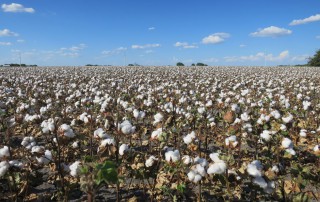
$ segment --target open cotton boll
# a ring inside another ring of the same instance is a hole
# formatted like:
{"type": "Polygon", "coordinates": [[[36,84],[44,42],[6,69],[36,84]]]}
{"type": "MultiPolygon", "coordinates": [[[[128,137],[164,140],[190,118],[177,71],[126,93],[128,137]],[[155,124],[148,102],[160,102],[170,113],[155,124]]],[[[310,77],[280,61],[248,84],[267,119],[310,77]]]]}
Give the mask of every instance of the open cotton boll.
{"type": "Polygon", "coordinates": [[[307,130],[303,129],[301,129],[299,135],[302,137],[306,137],[307,135],[307,130]]]}
{"type": "Polygon", "coordinates": [[[40,153],[40,154],[44,153],[45,149],[43,146],[36,146],[38,145],[34,146],[31,148],[31,153],[40,153]]]}
{"type": "Polygon", "coordinates": [[[163,119],[163,115],[160,113],[156,113],[158,114],[154,115],[154,120],[156,120],[152,123],[155,124],[156,124],[162,121],[163,119]]]}
{"type": "Polygon", "coordinates": [[[196,173],[195,171],[191,170],[190,170],[187,175],[189,180],[189,181],[193,181],[195,177],[196,173]]]}
{"type": "Polygon", "coordinates": [[[258,176],[254,178],[252,182],[257,185],[264,189],[266,189],[268,185],[268,184],[264,178],[260,176],[258,176]]]}
{"type": "Polygon", "coordinates": [[[182,162],[187,165],[191,163],[192,163],[193,160],[192,159],[189,155],[184,155],[182,158],[182,162]]]}
{"type": "Polygon", "coordinates": [[[151,139],[159,139],[162,133],[162,128],[158,128],[157,130],[153,131],[151,135],[151,139]]]}
{"type": "Polygon", "coordinates": [[[58,131],[61,132],[59,133],[69,138],[71,138],[75,137],[75,135],[72,129],[69,125],[65,124],[63,124],[59,127],[58,131]]]}
{"type": "Polygon", "coordinates": [[[72,143],[72,148],[75,148],[73,149],[78,148],[79,148],[79,141],[76,141],[72,143]]]}
{"type": "Polygon", "coordinates": [[[202,114],[207,110],[203,107],[199,107],[197,110],[199,114],[202,114]]]}
{"type": "Polygon", "coordinates": [[[34,137],[30,136],[28,137],[24,137],[21,143],[21,145],[25,147],[25,148],[29,150],[34,146],[36,145],[36,143],[34,137]]]}
{"type": "Polygon", "coordinates": [[[290,123],[293,119],[293,115],[289,113],[286,117],[282,117],[283,122],[286,123],[290,123]]]}
{"type": "Polygon", "coordinates": [[[99,138],[104,139],[109,138],[109,136],[102,128],[98,128],[98,129],[94,131],[94,136],[95,138],[99,138]]]}
{"type": "Polygon", "coordinates": [[[270,133],[271,135],[271,132],[267,130],[264,130],[260,135],[260,137],[264,140],[268,142],[269,140],[270,142],[271,137],[270,133]]]}
{"type": "Polygon", "coordinates": [[[245,122],[246,122],[250,120],[250,116],[246,113],[248,112],[245,112],[240,115],[242,121],[243,120],[245,122]]]}
{"type": "Polygon", "coordinates": [[[319,145],[316,145],[313,149],[314,152],[319,152],[319,145]]]}
{"type": "Polygon", "coordinates": [[[151,156],[146,160],[145,165],[146,167],[150,167],[153,166],[154,162],[158,160],[158,158],[156,158],[156,157],[152,155],[153,156],[151,156]]]}
{"type": "Polygon", "coordinates": [[[247,166],[247,170],[248,174],[254,177],[261,177],[262,175],[262,173],[261,172],[263,167],[262,166],[261,162],[259,160],[255,160],[253,161],[247,166]]]}
{"type": "Polygon", "coordinates": [[[175,162],[179,161],[180,157],[180,155],[179,150],[176,150],[172,151],[167,151],[165,154],[165,160],[168,162],[175,162]]]}
{"type": "Polygon", "coordinates": [[[282,143],[281,144],[283,148],[292,148],[293,146],[293,145],[292,141],[288,138],[283,138],[282,143]]]}
{"type": "Polygon", "coordinates": [[[212,164],[211,164],[207,170],[207,172],[209,175],[214,174],[221,174],[225,173],[226,169],[227,168],[226,163],[221,160],[219,160],[219,161],[212,164]]]}
{"type": "Polygon", "coordinates": [[[40,157],[36,157],[36,158],[38,162],[38,163],[42,164],[46,164],[45,165],[49,163],[52,159],[52,155],[51,151],[47,150],[46,150],[44,154],[44,156],[40,157]]]}
{"type": "Polygon", "coordinates": [[[236,147],[238,144],[238,142],[235,135],[228,137],[225,139],[225,142],[226,146],[229,146],[231,142],[232,147],[236,147]]]}
{"type": "Polygon", "coordinates": [[[123,134],[128,135],[134,133],[136,128],[135,126],[131,126],[133,125],[129,122],[131,121],[126,120],[124,121],[120,124],[120,129],[123,134]]]}
{"type": "Polygon", "coordinates": [[[23,167],[23,163],[17,160],[13,160],[9,161],[10,166],[18,168],[22,168],[23,167]]]}
{"type": "Polygon", "coordinates": [[[288,130],[287,129],[286,125],[282,124],[281,123],[280,130],[284,131],[288,130]]]}
{"type": "Polygon", "coordinates": [[[202,176],[204,177],[207,173],[205,169],[205,167],[204,167],[199,164],[197,164],[196,167],[197,173],[198,173],[202,176]]]}
{"type": "Polygon", "coordinates": [[[184,137],[183,138],[184,143],[188,145],[189,144],[193,141],[193,138],[194,140],[196,136],[194,131],[192,131],[192,132],[184,137]]]}
{"type": "Polygon", "coordinates": [[[276,173],[280,172],[279,171],[279,169],[277,165],[274,165],[271,170],[276,173]]]}
{"type": "Polygon", "coordinates": [[[129,149],[129,146],[126,144],[122,144],[119,148],[119,153],[122,157],[123,156],[125,152],[129,149]]]}
{"type": "Polygon", "coordinates": [[[206,167],[208,165],[208,161],[204,158],[201,158],[197,156],[197,157],[194,158],[194,164],[200,164],[201,166],[206,167]]]}
{"type": "Polygon", "coordinates": [[[0,164],[0,177],[4,176],[8,170],[10,166],[10,164],[6,161],[1,161],[0,164]]]}
{"type": "Polygon", "coordinates": [[[311,102],[307,101],[303,101],[302,105],[303,103],[303,109],[305,110],[309,110],[307,109],[311,106],[311,102]]]}
{"type": "Polygon", "coordinates": [[[0,149],[0,158],[9,157],[10,156],[9,147],[8,146],[4,146],[4,147],[0,149]]]}
{"type": "Polygon", "coordinates": [[[296,155],[295,149],[294,151],[293,148],[289,148],[285,150],[285,151],[294,156],[295,155],[296,155]]]}
{"type": "Polygon", "coordinates": [[[275,119],[279,119],[281,116],[281,115],[278,110],[275,110],[270,113],[275,119]]]}
{"type": "Polygon", "coordinates": [[[79,161],[77,161],[73,163],[69,166],[70,171],[70,175],[74,177],[77,177],[80,171],[80,166],[81,162],[79,161]]]}

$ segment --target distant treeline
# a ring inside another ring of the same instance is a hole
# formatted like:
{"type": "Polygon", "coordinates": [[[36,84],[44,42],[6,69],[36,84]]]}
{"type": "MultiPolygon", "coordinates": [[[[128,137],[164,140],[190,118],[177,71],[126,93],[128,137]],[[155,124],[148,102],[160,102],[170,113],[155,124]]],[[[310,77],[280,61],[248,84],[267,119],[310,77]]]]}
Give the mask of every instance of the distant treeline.
{"type": "Polygon", "coordinates": [[[22,64],[10,63],[12,64],[8,64],[0,65],[0,67],[21,67],[19,66],[24,67],[28,67],[26,66],[31,67],[36,67],[37,65],[36,64],[32,65],[22,64]]]}

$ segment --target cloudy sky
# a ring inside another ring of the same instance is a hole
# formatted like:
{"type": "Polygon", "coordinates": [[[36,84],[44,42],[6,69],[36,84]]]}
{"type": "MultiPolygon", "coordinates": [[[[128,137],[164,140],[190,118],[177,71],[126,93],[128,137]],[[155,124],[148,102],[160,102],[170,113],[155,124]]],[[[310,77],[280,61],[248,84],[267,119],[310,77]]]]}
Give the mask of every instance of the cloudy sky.
{"type": "Polygon", "coordinates": [[[192,63],[201,62],[211,65],[261,65],[302,64],[307,62],[306,58],[314,54],[316,50],[320,48],[320,0],[314,0],[203,0],[160,0],[156,1],[148,0],[56,0],[52,1],[34,0],[0,1],[0,64],[11,63],[18,63],[21,54],[22,63],[44,65],[83,65],[88,64],[113,65],[122,65],[130,63],[137,63],[143,65],[173,65],[179,61],[188,65],[192,63]]]}

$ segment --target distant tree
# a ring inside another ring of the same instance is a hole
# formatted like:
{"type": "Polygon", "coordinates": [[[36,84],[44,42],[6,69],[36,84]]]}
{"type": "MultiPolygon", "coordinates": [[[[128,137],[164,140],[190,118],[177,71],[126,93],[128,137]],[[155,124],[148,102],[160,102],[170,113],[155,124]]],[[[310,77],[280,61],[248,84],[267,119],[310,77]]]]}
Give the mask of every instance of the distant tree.
{"type": "Polygon", "coordinates": [[[176,66],[185,66],[182,62],[178,62],[177,64],[176,62],[176,66]]]}
{"type": "Polygon", "coordinates": [[[308,66],[315,66],[320,67],[320,49],[318,50],[317,50],[314,56],[307,59],[309,60],[308,62],[308,66]]]}
{"type": "Polygon", "coordinates": [[[195,65],[200,66],[209,66],[206,64],[202,63],[198,63],[195,65]]]}
{"type": "Polygon", "coordinates": [[[128,64],[128,66],[134,66],[134,64],[128,64]]]}
{"type": "Polygon", "coordinates": [[[192,62],[191,66],[195,66],[194,62],[193,64],[192,62]]]}

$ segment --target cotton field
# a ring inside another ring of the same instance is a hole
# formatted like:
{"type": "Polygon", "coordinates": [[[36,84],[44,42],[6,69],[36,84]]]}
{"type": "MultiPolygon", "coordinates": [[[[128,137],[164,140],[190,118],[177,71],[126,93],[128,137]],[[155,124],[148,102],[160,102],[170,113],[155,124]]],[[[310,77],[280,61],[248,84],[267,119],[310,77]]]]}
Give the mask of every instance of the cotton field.
{"type": "Polygon", "coordinates": [[[40,200],[69,201],[95,201],[225,201],[315,201],[320,200],[320,68],[304,67],[106,67],[70,67],[0,68],[0,201],[33,201],[40,200]]]}

